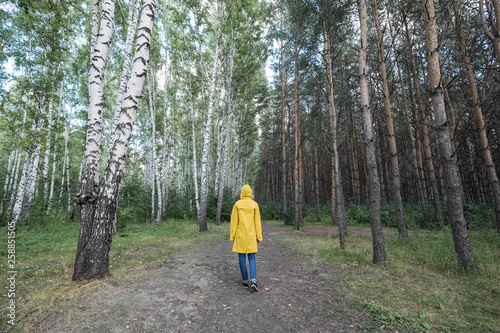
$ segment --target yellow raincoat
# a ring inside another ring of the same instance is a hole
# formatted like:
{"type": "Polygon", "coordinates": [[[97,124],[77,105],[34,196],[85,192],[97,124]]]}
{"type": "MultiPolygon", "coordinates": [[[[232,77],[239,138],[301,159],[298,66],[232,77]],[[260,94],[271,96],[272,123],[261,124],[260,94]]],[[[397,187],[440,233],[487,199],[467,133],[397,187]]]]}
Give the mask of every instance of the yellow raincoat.
{"type": "Polygon", "coordinates": [[[257,242],[263,240],[262,235],[262,228],[259,208],[257,203],[252,200],[252,191],[249,185],[244,185],[241,190],[240,199],[234,205],[231,216],[230,229],[230,240],[234,242],[232,250],[233,252],[242,253],[253,253],[257,252],[257,242]]]}

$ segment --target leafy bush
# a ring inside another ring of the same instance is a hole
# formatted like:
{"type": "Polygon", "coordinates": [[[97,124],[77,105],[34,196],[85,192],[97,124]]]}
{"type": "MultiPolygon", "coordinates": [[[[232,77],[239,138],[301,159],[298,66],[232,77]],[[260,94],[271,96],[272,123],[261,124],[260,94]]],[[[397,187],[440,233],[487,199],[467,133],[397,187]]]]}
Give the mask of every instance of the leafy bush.
{"type": "Polygon", "coordinates": [[[265,203],[259,204],[259,207],[261,215],[261,219],[264,220],[282,220],[283,218],[283,207],[281,203],[271,202],[267,202],[265,203]]]}
{"type": "Polygon", "coordinates": [[[346,218],[348,226],[350,224],[365,225],[370,223],[369,213],[368,206],[366,205],[360,205],[358,206],[352,203],[348,203],[346,206],[346,218]]]}
{"type": "Polygon", "coordinates": [[[469,224],[469,228],[475,230],[485,230],[492,229],[496,228],[495,221],[495,216],[494,207],[485,203],[479,204],[470,204],[467,212],[467,216],[469,224]]]}

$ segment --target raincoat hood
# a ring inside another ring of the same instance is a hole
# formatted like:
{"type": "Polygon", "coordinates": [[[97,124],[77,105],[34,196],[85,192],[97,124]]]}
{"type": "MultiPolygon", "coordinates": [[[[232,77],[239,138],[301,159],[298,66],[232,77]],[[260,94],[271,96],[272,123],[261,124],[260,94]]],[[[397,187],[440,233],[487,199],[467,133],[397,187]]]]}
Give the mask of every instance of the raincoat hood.
{"type": "Polygon", "coordinates": [[[242,187],[242,188],[240,196],[240,199],[252,199],[252,191],[251,187],[247,184],[242,187]]]}

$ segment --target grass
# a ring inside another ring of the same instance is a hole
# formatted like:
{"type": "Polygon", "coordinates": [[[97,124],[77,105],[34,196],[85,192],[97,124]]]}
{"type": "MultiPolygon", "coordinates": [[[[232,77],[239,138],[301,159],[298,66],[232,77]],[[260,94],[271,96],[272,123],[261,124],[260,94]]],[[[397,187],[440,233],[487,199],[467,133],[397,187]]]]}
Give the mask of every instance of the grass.
{"type": "MultiPolygon", "coordinates": [[[[72,282],[71,280],[80,224],[57,220],[34,225],[21,225],[16,234],[16,269],[18,273],[16,280],[16,330],[29,332],[31,324],[39,322],[60,310],[63,305],[66,311],[76,311],[78,296],[85,295],[92,297],[91,293],[104,288],[126,285],[143,280],[154,273],[154,268],[168,264],[170,254],[201,241],[210,241],[218,235],[227,233],[227,226],[210,226],[209,232],[199,233],[196,221],[171,220],[159,226],[151,224],[130,224],[114,236],[110,256],[110,276],[103,280],[87,282],[72,282]]],[[[6,327],[8,319],[6,315],[7,303],[7,291],[3,290],[1,304],[0,330],[6,327]]],[[[5,259],[0,262],[0,269],[7,273],[7,246],[0,248],[0,256],[5,259]]],[[[7,243],[7,227],[1,227],[0,231],[3,244],[7,243]]]]}
{"type": "MultiPolygon", "coordinates": [[[[333,275],[333,279],[340,284],[340,293],[347,302],[370,313],[383,327],[395,330],[399,327],[412,331],[425,332],[500,332],[500,246],[498,233],[492,231],[469,231],[475,259],[480,271],[474,273],[466,273],[460,270],[458,266],[450,230],[442,231],[413,231],[409,240],[399,241],[396,229],[387,229],[390,235],[386,235],[387,266],[373,265],[370,227],[350,227],[345,250],[340,250],[336,227],[331,227],[334,236],[306,236],[317,224],[306,223],[303,227],[304,233],[291,231],[285,240],[298,250],[312,255],[316,262],[327,261],[332,263],[338,268],[333,275]]],[[[368,331],[375,329],[367,327],[361,327],[368,331]]],[[[281,226],[281,221],[272,223],[281,226]]]]}

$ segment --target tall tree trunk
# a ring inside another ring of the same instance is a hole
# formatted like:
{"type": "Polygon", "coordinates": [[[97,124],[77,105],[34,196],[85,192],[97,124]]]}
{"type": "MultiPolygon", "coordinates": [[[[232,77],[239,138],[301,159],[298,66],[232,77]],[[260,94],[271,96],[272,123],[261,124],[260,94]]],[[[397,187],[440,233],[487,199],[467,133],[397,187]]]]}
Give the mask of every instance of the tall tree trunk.
{"type": "Polygon", "coordinates": [[[429,131],[427,123],[427,117],[424,103],[422,98],[416,63],[413,54],[413,48],[407,25],[406,18],[405,16],[405,31],[409,49],[409,54],[413,78],[414,87],[417,100],[418,108],[420,112],[420,123],[422,131],[424,148],[425,160],[433,194],[435,213],[436,219],[441,230],[444,230],[444,221],[442,213],[441,202],[438,189],[434,166],[433,162],[429,136],[429,131]]]}
{"type": "Polygon", "coordinates": [[[434,107],[435,121],[435,126],[437,131],[447,191],[450,220],[455,248],[458,258],[459,265],[465,270],[477,270],[468,236],[463,210],[463,206],[461,194],[461,182],[458,176],[458,170],[456,156],[452,150],[445,107],[442,78],[441,76],[439,46],[434,5],[433,0],[423,0],[424,10],[424,14],[427,42],[427,57],[432,103],[434,107]]]}
{"type": "Polygon", "coordinates": [[[318,223],[321,219],[320,210],[320,203],[319,182],[319,169],[318,150],[316,145],[314,148],[314,183],[316,214],[316,220],[318,223]]]}
{"type": "MultiPolygon", "coordinates": [[[[157,145],[156,134],[156,108],[154,102],[156,100],[155,91],[155,76],[150,69],[148,77],[148,88],[149,101],[150,113],[151,135],[151,147],[152,165],[153,181],[152,185],[154,189],[156,184],[157,207],[156,214],[156,218],[152,214],[152,219],[155,219],[155,224],[160,226],[162,207],[161,208],[162,200],[162,194],[158,166],[156,150],[157,145]]],[[[153,209],[155,206],[155,192],[153,189],[152,205],[153,209]]]]}
{"type": "Polygon", "coordinates": [[[388,134],[389,151],[391,155],[392,191],[396,208],[397,227],[400,238],[408,238],[408,233],[404,219],[403,206],[403,200],[401,194],[401,186],[398,153],[395,135],[394,123],[392,115],[389,86],[384,52],[383,35],[380,25],[378,11],[377,0],[374,0],[374,15],[379,47],[378,51],[379,55],[379,68],[382,81],[382,89],[384,97],[384,107],[386,118],[386,123],[388,134]]]}
{"type": "Polygon", "coordinates": [[[201,162],[201,187],[200,210],[198,216],[198,225],[200,233],[208,230],[206,213],[208,196],[208,188],[209,156],[211,135],[213,108],[214,110],[216,83],[217,75],[219,68],[219,55],[220,41],[222,33],[222,22],[219,26],[213,62],[212,73],[209,90],[209,94],[208,109],[204,125],[203,134],[203,140],[201,162]]]}
{"type": "Polygon", "coordinates": [[[49,187],[49,182],[48,178],[50,165],[50,156],[52,143],[52,139],[51,135],[53,124],[53,100],[52,95],[49,99],[48,111],[47,118],[47,137],[45,150],[44,155],[44,159],[42,175],[43,185],[44,186],[43,191],[43,198],[45,202],[45,205],[48,205],[49,187]]]}
{"type": "Polygon", "coordinates": [[[0,219],[1,221],[4,215],[3,213],[4,209],[4,202],[7,202],[8,196],[8,192],[11,180],[13,177],[13,172],[17,150],[12,150],[9,155],[9,157],[7,165],[7,170],[6,177],[4,180],[4,187],[2,200],[0,203],[0,219]]]}
{"type": "MultiPolygon", "coordinates": [[[[162,217],[163,221],[167,221],[167,210],[166,210],[168,191],[168,170],[169,166],[167,158],[167,151],[169,143],[168,128],[169,110],[168,81],[169,73],[168,68],[165,68],[164,91],[164,113],[162,121],[163,129],[163,144],[161,152],[161,161],[162,165],[161,170],[161,186],[163,195],[162,196],[162,217]]],[[[169,64],[168,57],[168,51],[166,48],[165,53],[165,64],[169,64]]]]}
{"type": "Polygon", "coordinates": [[[282,163],[281,167],[282,187],[282,203],[284,225],[290,224],[288,213],[287,190],[287,160],[286,139],[286,135],[287,131],[286,126],[286,107],[285,103],[286,99],[286,84],[285,73],[284,54],[284,50],[283,41],[281,38],[280,43],[280,57],[281,91],[281,143],[282,163]]]}
{"type": "Polygon", "coordinates": [[[366,164],[368,171],[370,220],[372,232],[373,250],[373,264],[380,263],[385,264],[386,260],[385,247],[385,243],[380,213],[380,188],[375,151],[375,143],[373,135],[372,118],[370,107],[370,103],[367,68],[366,64],[367,60],[367,6],[365,0],[358,0],[358,8],[360,23],[360,38],[361,44],[359,54],[359,70],[360,82],[361,102],[366,154],[366,164]]]}
{"type": "MultiPolygon", "coordinates": [[[[57,113],[56,116],[56,120],[57,118],[56,127],[54,142],[54,149],[52,161],[52,171],[50,185],[48,189],[49,194],[47,200],[47,207],[46,214],[49,215],[52,207],[52,202],[54,193],[55,183],[55,177],[57,165],[57,145],[58,135],[59,117],[57,113]]],[[[60,109],[61,109],[62,101],[62,88],[61,90],[61,100],[60,98],[61,104],[59,108],[60,109]]]]}
{"type": "Polygon", "coordinates": [[[474,74],[471,65],[471,60],[466,47],[466,39],[461,27],[461,18],[456,0],[453,0],[453,5],[457,32],[464,65],[468,78],[470,91],[475,113],[482,153],[493,197],[496,217],[497,232],[500,233],[500,184],[496,172],[493,157],[489,145],[487,134],[486,127],[474,74]]]}
{"type": "MultiPolygon", "coordinates": [[[[64,157],[61,178],[61,183],[57,208],[57,212],[58,212],[60,208],[62,203],[62,199],[64,191],[66,168],[68,168],[69,156],[68,150],[69,132],[69,124],[66,124],[65,127],[64,137],[65,143],[64,157]]],[[[67,194],[69,197],[69,192],[67,194]]]]}
{"type": "Polygon", "coordinates": [[[324,14],[323,21],[324,43],[324,47],[327,79],[328,83],[328,103],[330,123],[330,129],[332,133],[332,198],[331,202],[332,206],[332,223],[335,224],[335,215],[338,215],[338,225],[340,246],[343,250],[345,248],[344,237],[347,233],[347,229],[344,197],[338,150],[337,135],[338,113],[335,104],[333,73],[333,67],[331,51],[330,38],[328,31],[329,23],[329,19],[325,12],[324,14]]]}
{"type": "MultiPolygon", "coordinates": [[[[93,277],[102,277],[106,272],[95,272],[97,262],[92,262],[90,257],[96,251],[90,242],[94,226],[94,218],[97,202],[99,187],[102,151],[104,100],[104,71],[112,36],[115,7],[115,0],[105,0],[103,4],[99,32],[91,47],[91,61],[88,80],[89,98],[89,104],[85,150],[82,161],[81,170],[80,189],[74,200],[81,205],[81,222],[73,276],[73,280],[89,279],[93,277]]],[[[99,1],[94,0],[92,30],[93,32],[98,21],[93,19],[99,14],[94,13],[99,10],[99,1]]]]}
{"type": "MultiPolygon", "coordinates": [[[[90,227],[83,234],[81,231],[78,245],[73,280],[92,279],[98,279],[106,276],[109,269],[109,252],[111,247],[113,224],[117,207],[120,184],[127,152],[137,114],[138,105],[146,77],[150,54],[150,47],[156,4],[156,0],[145,0],[142,7],[140,23],[137,35],[136,49],[132,69],[132,74],[127,84],[127,88],[120,112],[116,128],[113,129],[106,166],[104,172],[103,183],[98,196],[89,198],[96,203],[96,212],[92,219],[88,220],[90,227]],[[86,235],[86,239],[81,238],[86,235]]],[[[82,215],[82,224],[85,222],[82,215]]]]}
{"type": "Polygon", "coordinates": [[[233,35],[231,46],[229,58],[229,74],[227,88],[228,91],[227,96],[227,120],[225,121],[224,142],[222,154],[222,164],[218,197],[216,217],[216,224],[219,225],[221,224],[221,217],[223,197],[225,187],[227,172],[227,168],[229,160],[229,153],[230,139],[232,123],[233,109],[233,71],[234,57],[237,39],[233,35]]]}
{"type": "Polygon", "coordinates": [[[298,63],[299,54],[298,37],[295,40],[294,52],[295,70],[295,90],[294,97],[295,103],[294,107],[295,121],[295,146],[294,169],[294,187],[295,217],[294,224],[295,230],[299,230],[302,212],[301,209],[301,198],[300,169],[301,165],[300,161],[301,155],[300,151],[301,141],[300,108],[300,100],[299,85],[300,81],[298,63]]]}

